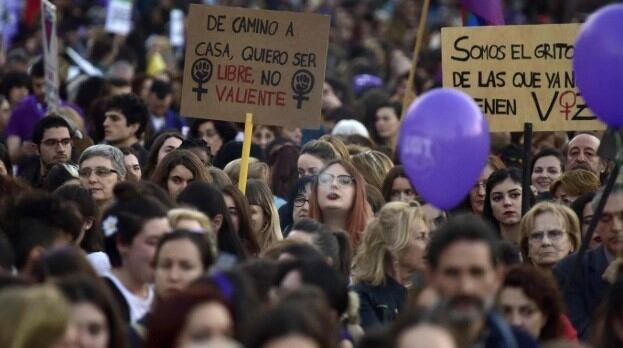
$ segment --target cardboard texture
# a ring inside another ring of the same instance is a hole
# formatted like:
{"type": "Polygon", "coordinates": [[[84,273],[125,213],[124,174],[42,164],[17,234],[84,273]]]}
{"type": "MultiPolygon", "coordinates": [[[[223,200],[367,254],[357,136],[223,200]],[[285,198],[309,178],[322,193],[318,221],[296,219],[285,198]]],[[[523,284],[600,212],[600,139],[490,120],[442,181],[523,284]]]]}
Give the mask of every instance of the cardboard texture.
{"type": "Polygon", "coordinates": [[[471,95],[486,115],[492,132],[513,131],[523,131],[523,123],[528,122],[533,124],[534,131],[583,131],[605,129],[604,124],[597,120],[594,114],[587,106],[575,84],[572,62],[575,39],[580,28],[580,24],[558,24],[552,25],[500,26],[442,28],[442,54],[443,86],[457,88],[471,95]]]}
{"type": "Polygon", "coordinates": [[[254,124],[312,128],[320,125],[321,100],[325,71],[329,32],[329,17],[322,15],[246,9],[229,7],[196,5],[192,4],[189,10],[182,96],[181,114],[188,117],[207,118],[238,122],[244,122],[246,113],[253,113],[254,124]]]}

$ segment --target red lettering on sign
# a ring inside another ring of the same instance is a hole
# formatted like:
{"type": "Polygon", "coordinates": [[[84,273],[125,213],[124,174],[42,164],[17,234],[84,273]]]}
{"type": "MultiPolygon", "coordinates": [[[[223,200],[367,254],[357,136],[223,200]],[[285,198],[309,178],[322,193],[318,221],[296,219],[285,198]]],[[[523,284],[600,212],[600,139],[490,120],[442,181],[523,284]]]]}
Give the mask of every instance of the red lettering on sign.
{"type": "Polygon", "coordinates": [[[254,81],[252,77],[252,67],[248,66],[238,65],[218,64],[217,69],[217,80],[238,82],[239,83],[245,83],[252,84],[254,81]]]}
{"type": "Polygon", "coordinates": [[[226,86],[216,85],[216,94],[218,102],[224,102],[241,104],[265,106],[285,106],[286,92],[278,92],[253,88],[247,88],[235,86],[226,86]]]}

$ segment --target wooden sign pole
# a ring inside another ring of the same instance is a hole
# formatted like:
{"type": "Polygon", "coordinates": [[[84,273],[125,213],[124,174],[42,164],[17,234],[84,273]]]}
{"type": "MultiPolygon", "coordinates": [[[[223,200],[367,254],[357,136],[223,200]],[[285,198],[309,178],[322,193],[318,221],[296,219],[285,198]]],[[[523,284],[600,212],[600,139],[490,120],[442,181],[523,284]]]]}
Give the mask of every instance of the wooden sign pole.
{"type": "Polygon", "coordinates": [[[423,43],[423,39],[426,31],[426,26],[430,0],[424,0],[421,10],[420,19],[413,55],[412,65],[410,70],[406,89],[405,94],[403,101],[403,106],[401,120],[403,119],[410,105],[416,97],[413,87],[414,83],[419,54],[423,43]]]}
{"type": "Polygon", "coordinates": [[[533,128],[533,124],[528,122],[524,123],[524,127],[523,154],[523,161],[522,184],[522,216],[525,215],[530,208],[531,182],[531,171],[532,169],[530,165],[531,159],[531,148],[533,128]]]}
{"type": "Polygon", "coordinates": [[[252,141],[253,127],[253,113],[246,113],[243,145],[241,157],[241,164],[239,178],[239,188],[242,193],[245,194],[247,183],[248,172],[250,153],[251,145],[252,141]]]}

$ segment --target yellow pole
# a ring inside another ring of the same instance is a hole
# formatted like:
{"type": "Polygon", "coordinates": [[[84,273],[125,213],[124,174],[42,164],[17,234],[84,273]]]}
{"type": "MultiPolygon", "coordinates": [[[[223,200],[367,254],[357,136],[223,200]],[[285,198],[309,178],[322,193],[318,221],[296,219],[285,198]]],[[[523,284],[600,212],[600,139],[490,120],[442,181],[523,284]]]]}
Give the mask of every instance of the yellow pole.
{"type": "MultiPolygon", "coordinates": [[[[405,96],[403,102],[403,116],[404,116],[408,108],[413,101],[416,97],[413,90],[413,86],[418,60],[419,53],[420,53],[426,28],[427,17],[428,13],[430,0],[424,0],[421,10],[419,25],[413,55],[412,66],[409,75],[407,84],[407,88],[405,92],[405,96]]],[[[405,118],[402,116],[401,120],[405,118]]]]}
{"type": "Polygon", "coordinates": [[[245,194],[247,181],[250,152],[252,140],[253,128],[253,113],[246,113],[244,133],[244,138],[242,151],[241,158],[241,163],[239,181],[239,188],[242,193],[245,194]]]}

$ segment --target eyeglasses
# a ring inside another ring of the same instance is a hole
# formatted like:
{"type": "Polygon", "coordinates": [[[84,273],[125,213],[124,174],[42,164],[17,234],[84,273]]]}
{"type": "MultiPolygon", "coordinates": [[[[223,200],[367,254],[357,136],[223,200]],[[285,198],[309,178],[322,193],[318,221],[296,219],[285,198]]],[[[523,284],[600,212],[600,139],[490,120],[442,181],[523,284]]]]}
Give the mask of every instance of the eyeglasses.
{"type": "Polygon", "coordinates": [[[308,203],[309,201],[306,197],[302,196],[297,196],[294,200],[294,206],[299,208],[305,205],[305,203],[308,203]]]}
{"type": "Polygon", "coordinates": [[[352,185],[355,181],[355,177],[348,175],[338,175],[336,176],[332,174],[326,173],[322,173],[324,174],[319,175],[318,180],[319,184],[324,185],[331,185],[337,177],[337,181],[338,185],[344,187],[352,185]]]}
{"type": "Polygon", "coordinates": [[[119,173],[115,170],[103,167],[96,167],[95,169],[89,168],[83,168],[78,171],[79,176],[83,178],[87,178],[91,176],[92,172],[93,174],[94,172],[97,177],[107,177],[114,173],[119,173]]]}
{"type": "Polygon", "coordinates": [[[43,145],[50,147],[55,147],[60,144],[64,147],[68,146],[72,143],[72,139],[70,138],[64,138],[62,139],[47,139],[43,141],[42,142],[43,145]]]}
{"type": "Polygon", "coordinates": [[[552,241],[556,242],[561,240],[565,232],[560,230],[550,230],[548,231],[539,231],[531,233],[529,237],[530,241],[537,242],[543,241],[546,235],[550,241],[552,241]]]}

